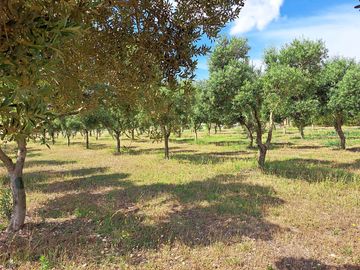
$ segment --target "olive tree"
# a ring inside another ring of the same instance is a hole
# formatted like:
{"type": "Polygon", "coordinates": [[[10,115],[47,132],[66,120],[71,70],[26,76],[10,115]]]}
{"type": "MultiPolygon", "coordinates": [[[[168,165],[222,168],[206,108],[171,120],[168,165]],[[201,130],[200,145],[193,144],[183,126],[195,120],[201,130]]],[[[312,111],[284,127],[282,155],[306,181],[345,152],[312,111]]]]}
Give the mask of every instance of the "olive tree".
{"type": "Polygon", "coordinates": [[[158,88],[156,94],[152,100],[148,100],[148,104],[146,105],[146,109],[153,127],[155,127],[153,134],[154,140],[159,134],[164,142],[164,155],[165,159],[169,159],[169,140],[171,133],[176,133],[181,128],[184,121],[189,122],[189,118],[192,112],[192,104],[195,93],[195,89],[189,80],[181,83],[175,91],[165,87],[158,88]]]}
{"type": "Polygon", "coordinates": [[[63,107],[68,108],[68,104],[72,104],[76,89],[70,89],[59,87],[61,83],[55,79],[57,70],[62,64],[59,60],[64,43],[80,32],[79,24],[81,17],[95,2],[90,1],[86,4],[76,1],[16,1],[5,0],[1,1],[0,18],[0,133],[2,141],[14,141],[17,145],[18,151],[15,161],[0,148],[0,158],[7,170],[10,177],[13,200],[13,211],[8,230],[17,231],[23,227],[26,211],[26,198],[23,179],[23,170],[27,151],[26,140],[42,129],[43,125],[57,114],[57,109],[63,107]]]}
{"type": "Polygon", "coordinates": [[[304,136],[304,128],[313,122],[319,107],[319,104],[316,95],[316,91],[318,84],[318,77],[322,69],[324,62],[327,57],[327,50],[323,41],[315,41],[304,39],[294,39],[291,43],[284,46],[278,51],[273,49],[268,50],[265,54],[265,62],[269,68],[283,70],[280,72],[272,72],[272,76],[279,76],[279,80],[284,76],[283,72],[295,73],[297,79],[292,79],[287,83],[292,83],[291,87],[284,97],[282,102],[284,117],[288,117],[293,120],[294,124],[299,130],[302,139],[304,136]]]}
{"type": "MultiPolygon", "coordinates": [[[[229,116],[235,113],[232,106],[234,98],[238,91],[250,75],[251,69],[248,53],[250,48],[246,39],[240,38],[234,38],[230,39],[226,38],[222,38],[217,44],[210,58],[209,66],[210,76],[208,83],[211,97],[211,110],[218,122],[217,124],[229,122],[229,116]]],[[[240,110],[237,114],[241,114],[240,110]]]]}
{"type": "Polygon", "coordinates": [[[319,78],[320,82],[320,86],[318,90],[318,98],[321,104],[322,114],[326,116],[334,127],[339,137],[341,149],[346,149],[346,138],[342,128],[344,124],[353,118],[359,115],[360,109],[359,102],[360,98],[359,75],[360,66],[354,60],[338,57],[328,61],[325,66],[324,70],[319,78]]]}

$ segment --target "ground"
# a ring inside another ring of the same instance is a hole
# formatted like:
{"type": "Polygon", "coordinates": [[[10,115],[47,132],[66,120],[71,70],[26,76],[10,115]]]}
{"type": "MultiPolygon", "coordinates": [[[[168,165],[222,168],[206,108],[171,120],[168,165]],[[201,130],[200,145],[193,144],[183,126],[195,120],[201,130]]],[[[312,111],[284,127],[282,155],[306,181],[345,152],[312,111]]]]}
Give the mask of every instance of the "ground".
{"type": "MultiPolygon", "coordinates": [[[[171,161],[163,160],[162,143],[154,143],[142,137],[134,141],[124,140],[122,155],[114,154],[115,142],[106,133],[97,140],[91,136],[91,150],[86,150],[81,136],[74,138],[71,147],[66,146],[66,141],[60,135],[56,144],[49,149],[44,145],[29,143],[29,152],[24,178],[27,194],[28,214],[25,227],[18,235],[0,233],[0,269],[200,269],[260,269],[264,270],[319,269],[360,269],[360,128],[346,128],[350,148],[346,151],[338,150],[338,140],[332,128],[309,128],[305,130],[306,140],[301,140],[296,130],[291,128],[285,136],[282,129],[276,129],[272,148],[268,153],[266,169],[260,172],[256,165],[257,149],[250,149],[244,133],[236,127],[211,136],[201,133],[196,144],[190,131],[185,132],[181,138],[171,137],[171,161]]],[[[0,174],[5,178],[5,169],[1,168],[0,174]]],[[[10,143],[6,151],[13,151],[10,143]]]]}

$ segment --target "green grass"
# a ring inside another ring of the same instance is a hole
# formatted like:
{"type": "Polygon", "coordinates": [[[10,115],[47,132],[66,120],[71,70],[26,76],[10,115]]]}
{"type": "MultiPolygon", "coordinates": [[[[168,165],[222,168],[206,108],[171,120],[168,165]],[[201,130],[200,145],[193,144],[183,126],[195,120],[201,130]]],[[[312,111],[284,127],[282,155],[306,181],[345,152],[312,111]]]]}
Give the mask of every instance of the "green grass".
{"type": "MultiPolygon", "coordinates": [[[[81,136],[74,138],[72,146],[66,147],[66,141],[62,138],[50,149],[35,143],[29,143],[29,152],[24,176],[27,193],[28,215],[25,228],[21,234],[10,235],[3,232],[0,236],[0,266],[17,269],[286,269],[290,265],[295,269],[322,269],[354,267],[360,263],[360,160],[359,156],[360,140],[360,129],[347,128],[349,151],[337,150],[337,138],[331,128],[305,129],[306,140],[301,140],[296,129],[288,129],[285,135],[281,129],[276,130],[272,147],[268,154],[265,171],[258,170],[256,166],[257,150],[249,148],[245,133],[238,128],[209,135],[201,132],[196,143],[192,133],[186,130],[181,138],[171,137],[171,161],[163,160],[163,143],[153,143],[145,138],[135,141],[123,140],[124,148],[121,155],[115,155],[115,142],[106,133],[97,141],[91,136],[90,150],[86,150],[81,136]]],[[[1,190],[7,186],[4,167],[0,175],[4,179],[1,190]]],[[[13,152],[13,145],[7,145],[7,151],[13,152]]],[[[1,220],[4,229],[7,221],[1,220]]]]}

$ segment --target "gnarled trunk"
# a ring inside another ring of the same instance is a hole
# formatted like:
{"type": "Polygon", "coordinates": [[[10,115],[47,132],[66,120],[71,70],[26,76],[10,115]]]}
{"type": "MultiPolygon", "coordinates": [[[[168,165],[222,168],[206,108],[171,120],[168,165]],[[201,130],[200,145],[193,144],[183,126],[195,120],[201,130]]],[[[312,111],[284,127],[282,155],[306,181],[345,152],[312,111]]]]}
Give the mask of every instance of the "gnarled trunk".
{"type": "Polygon", "coordinates": [[[299,127],[300,135],[302,139],[305,139],[304,130],[304,128],[301,124],[299,127]]]}
{"type": "Polygon", "coordinates": [[[52,145],[55,145],[55,132],[52,131],[50,135],[51,135],[52,145]]]}
{"type": "Polygon", "coordinates": [[[258,166],[263,169],[265,165],[265,162],[267,150],[267,146],[264,144],[258,144],[259,149],[258,166]]]}
{"type": "Polygon", "coordinates": [[[161,129],[163,130],[164,144],[164,158],[168,160],[170,159],[169,154],[169,141],[170,133],[165,126],[161,129]]]}
{"type": "Polygon", "coordinates": [[[89,149],[89,131],[88,130],[84,130],[85,134],[86,145],[86,149],[89,149]]]}
{"type": "Polygon", "coordinates": [[[23,170],[27,151],[26,144],[26,138],[22,137],[17,140],[18,150],[17,158],[15,165],[13,162],[0,148],[0,158],[6,167],[10,178],[10,184],[12,192],[13,200],[13,210],[8,228],[6,229],[9,231],[17,231],[21,229],[24,225],[25,218],[26,214],[26,195],[22,175],[23,177],[23,170]]]}
{"type": "Polygon", "coordinates": [[[342,129],[343,122],[341,118],[337,117],[334,123],[334,127],[340,139],[340,148],[344,150],[346,149],[346,138],[344,133],[342,129]]]}
{"type": "Polygon", "coordinates": [[[195,140],[196,143],[198,139],[198,137],[197,127],[195,124],[194,126],[195,140]]]}
{"type": "Polygon", "coordinates": [[[256,133],[256,139],[259,150],[258,165],[261,169],[264,169],[265,165],[266,155],[271,143],[273,130],[274,126],[274,119],[272,111],[270,114],[269,121],[269,129],[268,131],[266,143],[262,143],[262,128],[260,119],[257,112],[256,111],[255,116],[257,122],[256,133]]]}
{"type": "Polygon", "coordinates": [[[249,147],[252,148],[253,148],[254,137],[253,136],[253,132],[247,124],[243,123],[243,125],[246,129],[248,138],[249,138],[249,147]]]}
{"type": "Polygon", "coordinates": [[[117,149],[117,153],[120,154],[121,152],[121,142],[120,135],[121,137],[121,132],[115,132],[115,136],[117,144],[116,149],[117,149]]]}

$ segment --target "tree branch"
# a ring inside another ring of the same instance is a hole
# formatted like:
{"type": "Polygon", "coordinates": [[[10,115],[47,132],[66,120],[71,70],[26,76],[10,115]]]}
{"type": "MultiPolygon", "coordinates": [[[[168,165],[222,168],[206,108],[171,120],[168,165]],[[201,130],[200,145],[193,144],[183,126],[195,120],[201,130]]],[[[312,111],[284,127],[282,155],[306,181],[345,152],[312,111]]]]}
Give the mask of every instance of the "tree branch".
{"type": "Polygon", "coordinates": [[[6,167],[8,171],[8,172],[12,172],[15,168],[15,165],[10,157],[8,157],[2,149],[0,146],[0,159],[4,164],[6,167]]]}

